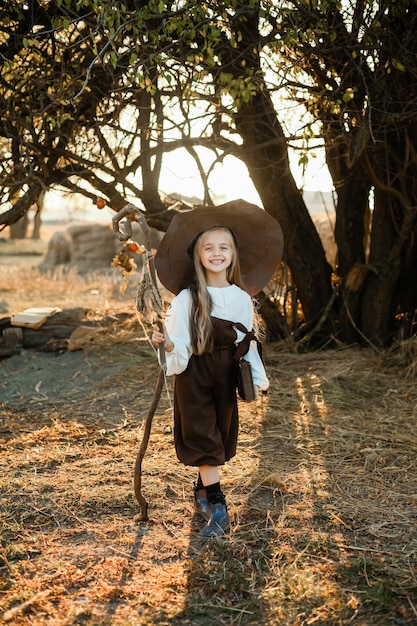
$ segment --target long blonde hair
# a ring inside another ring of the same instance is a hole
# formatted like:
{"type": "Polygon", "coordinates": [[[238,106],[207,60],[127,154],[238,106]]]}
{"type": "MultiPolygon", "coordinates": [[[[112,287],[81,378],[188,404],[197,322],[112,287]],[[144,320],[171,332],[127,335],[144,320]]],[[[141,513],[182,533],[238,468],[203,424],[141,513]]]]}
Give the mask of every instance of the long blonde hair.
{"type": "Polygon", "coordinates": [[[213,327],[211,319],[211,315],[213,303],[207,287],[206,274],[200,260],[201,242],[203,234],[213,231],[223,231],[229,235],[232,252],[232,260],[230,265],[227,269],[226,275],[227,279],[230,284],[235,284],[241,288],[245,289],[241,273],[237,247],[235,239],[231,231],[223,226],[214,226],[198,235],[194,243],[193,251],[194,273],[194,279],[190,285],[190,290],[192,298],[192,303],[190,315],[190,326],[191,344],[194,354],[199,355],[212,352],[214,347],[213,327]]]}

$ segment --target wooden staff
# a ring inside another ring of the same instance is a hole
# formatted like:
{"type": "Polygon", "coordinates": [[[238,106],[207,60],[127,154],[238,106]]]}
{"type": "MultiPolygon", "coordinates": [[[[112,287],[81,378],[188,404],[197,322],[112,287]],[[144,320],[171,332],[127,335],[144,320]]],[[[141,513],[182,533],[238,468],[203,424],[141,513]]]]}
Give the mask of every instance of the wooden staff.
{"type": "MultiPolygon", "coordinates": [[[[146,258],[143,265],[143,273],[136,300],[136,307],[139,314],[143,315],[149,323],[152,311],[157,315],[156,322],[162,331],[162,301],[158,289],[154,260],[150,239],[150,229],[145,217],[141,211],[129,203],[112,218],[114,234],[122,241],[128,241],[132,235],[131,221],[138,221],[145,235],[146,258]],[[120,229],[120,223],[123,219],[124,233],[120,229]]],[[[166,359],[164,345],[160,344],[158,348],[159,354],[159,362],[161,367],[154,392],[154,396],[146,417],[142,439],[136,459],[134,470],[134,490],[135,496],[140,506],[140,520],[148,520],[148,503],[142,493],[142,462],[147,449],[154,415],[158,406],[165,381],[166,359]]]]}

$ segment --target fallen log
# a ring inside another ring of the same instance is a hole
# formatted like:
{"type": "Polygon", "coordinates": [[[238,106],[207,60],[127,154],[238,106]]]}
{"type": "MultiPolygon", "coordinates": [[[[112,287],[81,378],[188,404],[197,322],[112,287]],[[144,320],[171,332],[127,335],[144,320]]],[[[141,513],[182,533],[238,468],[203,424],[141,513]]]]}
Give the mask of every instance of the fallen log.
{"type": "Polygon", "coordinates": [[[4,358],[20,352],[21,349],[33,349],[41,351],[59,351],[66,350],[68,341],[72,334],[80,327],[103,328],[109,325],[117,325],[123,323],[131,314],[125,312],[107,316],[98,320],[93,318],[91,310],[79,307],[62,310],[50,317],[38,328],[18,327],[12,326],[11,317],[0,320],[0,358],[4,358]]]}

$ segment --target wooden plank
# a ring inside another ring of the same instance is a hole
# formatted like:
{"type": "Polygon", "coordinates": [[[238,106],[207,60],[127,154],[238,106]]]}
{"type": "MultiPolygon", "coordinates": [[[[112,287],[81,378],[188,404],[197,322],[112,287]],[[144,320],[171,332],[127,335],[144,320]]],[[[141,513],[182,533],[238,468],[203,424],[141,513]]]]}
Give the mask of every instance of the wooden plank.
{"type": "Polygon", "coordinates": [[[11,316],[11,325],[13,326],[37,329],[41,327],[46,320],[57,313],[61,312],[61,309],[57,307],[35,307],[26,309],[23,311],[11,316]]]}

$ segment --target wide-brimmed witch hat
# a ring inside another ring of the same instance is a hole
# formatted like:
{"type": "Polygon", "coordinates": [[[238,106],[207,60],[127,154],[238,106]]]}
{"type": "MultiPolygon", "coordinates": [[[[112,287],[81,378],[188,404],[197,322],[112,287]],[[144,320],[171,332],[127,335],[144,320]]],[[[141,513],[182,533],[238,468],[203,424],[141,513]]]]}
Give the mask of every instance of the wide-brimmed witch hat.
{"type": "Polygon", "coordinates": [[[250,295],[258,294],[268,283],[281,260],[283,248],[283,235],[279,223],[264,210],[243,200],[238,200],[214,207],[202,207],[178,214],[172,220],[159,246],[155,259],[156,270],[161,283],[171,292],[176,295],[183,289],[188,287],[194,273],[193,262],[189,253],[190,246],[199,234],[215,226],[225,227],[233,233],[237,244],[240,266],[245,288],[250,295]]]}

